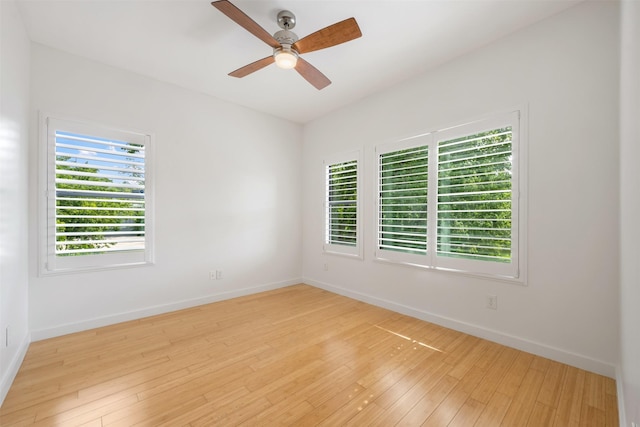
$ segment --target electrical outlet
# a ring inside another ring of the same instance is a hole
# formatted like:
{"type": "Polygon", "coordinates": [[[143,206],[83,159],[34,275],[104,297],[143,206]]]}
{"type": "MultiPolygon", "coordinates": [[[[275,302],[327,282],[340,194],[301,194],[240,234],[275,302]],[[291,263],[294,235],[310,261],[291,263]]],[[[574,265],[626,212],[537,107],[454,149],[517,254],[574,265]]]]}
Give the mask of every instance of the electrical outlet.
{"type": "Polygon", "coordinates": [[[497,310],[497,306],[498,302],[497,299],[497,295],[487,295],[486,302],[486,308],[494,310],[497,310]]]}
{"type": "Polygon", "coordinates": [[[212,280],[216,280],[216,273],[218,272],[214,271],[210,271],[209,275],[209,279],[212,280]]]}
{"type": "Polygon", "coordinates": [[[223,278],[222,271],[220,270],[216,270],[215,275],[215,279],[217,280],[221,280],[223,278]]]}
{"type": "Polygon", "coordinates": [[[324,263],[324,267],[323,265],[324,271],[328,271],[329,269],[329,265],[328,263],[324,263]]]}

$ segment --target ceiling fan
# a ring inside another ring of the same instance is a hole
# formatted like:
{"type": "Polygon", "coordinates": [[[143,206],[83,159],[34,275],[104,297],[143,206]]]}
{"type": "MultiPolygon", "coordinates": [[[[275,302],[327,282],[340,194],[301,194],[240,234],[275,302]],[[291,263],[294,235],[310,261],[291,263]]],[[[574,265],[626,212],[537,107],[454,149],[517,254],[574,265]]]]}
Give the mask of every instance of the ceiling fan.
{"type": "Polygon", "coordinates": [[[249,32],[273,48],[273,54],[233,71],[229,75],[235,77],[242,78],[275,62],[278,67],[286,69],[294,68],[301,76],[319,90],[332,83],[325,75],[300,56],[302,54],[330,47],[361,37],[362,33],[355,19],[350,18],[326,27],[300,39],[290,30],[295,27],[296,19],[294,14],[286,10],[279,12],[277,16],[278,24],[282,29],[273,35],[270,34],[243,12],[227,0],[221,0],[210,3],[216,8],[249,32]]]}

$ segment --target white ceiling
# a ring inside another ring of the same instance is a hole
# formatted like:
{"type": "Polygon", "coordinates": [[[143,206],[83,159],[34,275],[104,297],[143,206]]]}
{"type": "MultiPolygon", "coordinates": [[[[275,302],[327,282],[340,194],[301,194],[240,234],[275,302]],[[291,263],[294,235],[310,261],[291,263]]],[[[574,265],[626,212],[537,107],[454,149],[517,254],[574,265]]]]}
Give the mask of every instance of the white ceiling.
{"type": "Polygon", "coordinates": [[[364,0],[323,1],[303,0],[231,1],[270,33],[277,31],[276,14],[283,9],[291,10],[297,17],[295,31],[300,38],[343,19],[355,17],[364,35],[359,39],[327,49],[306,54],[304,58],[330,78],[333,83],[321,91],[315,89],[293,70],[282,70],[273,65],[240,79],[227,76],[229,72],[270,54],[272,49],[203,0],[71,0],[20,0],[19,4],[28,33],[33,41],[207,94],[296,122],[304,123],[431,68],[576,4],[579,0],[364,0]]]}

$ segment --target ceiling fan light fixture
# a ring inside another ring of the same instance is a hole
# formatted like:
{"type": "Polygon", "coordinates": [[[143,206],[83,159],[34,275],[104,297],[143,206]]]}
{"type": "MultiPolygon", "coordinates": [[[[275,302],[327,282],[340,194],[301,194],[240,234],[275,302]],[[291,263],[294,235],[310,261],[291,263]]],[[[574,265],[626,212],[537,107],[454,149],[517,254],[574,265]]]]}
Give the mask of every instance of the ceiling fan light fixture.
{"type": "Polygon", "coordinates": [[[284,10],[277,13],[278,24],[282,30],[276,32],[273,36],[228,0],[215,0],[210,4],[257,38],[262,41],[273,49],[273,54],[255,61],[228,74],[233,77],[241,78],[270,65],[275,62],[279,68],[288,69],[294,68],[303,78],[317,89],[320,90],[332,83],[325,75],[305,60],[298,55],[332,47],[363,36],[355,18],[349,18],[321,29],[300,39],[292,30],[296,23],[295,15],[289,11],[284,10]]]}
{"type": "Polygon", "coordinates": [[[275,62],[278,67],[282,69],[291,69],[295,67],[297,63],[298,56],[296,52],[289,47],[285,46],[278,49],[274,52],[274,56],[275,62]]]}

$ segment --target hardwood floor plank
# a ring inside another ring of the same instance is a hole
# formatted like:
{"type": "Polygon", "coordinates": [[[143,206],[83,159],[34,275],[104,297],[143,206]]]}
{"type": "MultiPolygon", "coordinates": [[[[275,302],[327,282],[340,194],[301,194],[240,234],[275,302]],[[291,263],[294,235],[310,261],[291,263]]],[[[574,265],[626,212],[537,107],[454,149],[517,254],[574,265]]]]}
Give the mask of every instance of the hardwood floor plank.
{"type": "MultiPolygon", "coordinates": [[[[619,422],[617,400],[615,396],[607,393],[605,400],[605,425],[608,427],[619,427],[619,422]]],[[[605,380],[609,380],[608,378],[605,380]]]]}
{"type": "Polygon", "coordinates": [[[232,365],[206,373],[199,371],[174,380],[163,383],[158,385],[150,384],[142,390],[137,392],[137,397],[141,404],[148,400],[157,398],[157,396],[171,396],[172,394],[193,393],[194,390],[206,397],[211,393],[215,393],[217,388],[230,383],[235,384],[243,382],[245,377],[252,374],[254,372],[242,361],[232,365]]]}
{"type": "Polygon", "coordinates": [[[603,411],[605,410],[605,386],[604,377],[598,375],[586,374],[585,381],[584,396],[583,405],[587,405],[603,411]]]}
{"type": "Polygon", "coordinates": [[[369,374],[359,379],[357,383],[366,389],[364,396],[361,400],[353,400],[325,419],[320,425],[332,426],[335,425],[344,425],[351,419],[363,411],[374,401],[396,383],[401,378],[407,375],[416,361],[428,358],[433,351],[421,348],[416,348],[410,345],[404,349],[404,355],[400,354],[390,358],[382,365],[382,369],[376,369],[369,374]]]}
{"type": "Polygon", "coordinates": [[[537,401],[551,408],[557,408],[559,404],[559,399],[561,394],[563,381],[567,370],[567,366],[557,362],[551,361],[545,374],[545,377],[539,393],[537,397],[537,401]]]}
{"type": "Polygon", "coordinates": [[[580,425],[583,425],[587,427],[605,427],[605,415],[604,411],[594,407],[587,405],[583,405],[581,414],[580,419],[580,425]]]}
{"type": "Polygon", "coordinates": [[[458,426],[618,426],[616,384],[614,380],[306,285],[297,285],[32,343],[0,411],[0,426],[209,426],[214,425],[377,426],[405,425],[458,426]]]}
{"type": "Polygon", "coordinates": [[[466,427],[473,426],[484,410],[486,405],[471,398],[469,398],[460,409],[451,422],[446,427],[466,427]]]}
{"type": "Polygon", "coordinates": [[[189,400],[182,401],[178,404],[164,405],[161,408],[150,406],[147,413],[139,423],[132,423],[135,419],[129,416],[120,420],[110,425],[103,416],[103,424],[105,427],[114,426],[128,427],[132,425],[155,426],[165,423],[171,423],[178,417],[193,410],[198,408],[207,403],[203,396],[197,396],[189,400]]]}
{"type": "Polygon", "coordinates": [[[390,409],[380,425],[388,425],[411,426],[419,425],[433,413],[441,402],[448,396],[458,383],[458,380],[446,374],[437,384],[427,390],[423,389],[419,389],[418,393],[420,397],[416,403],[412,405],[413,398],[405,400],[404,397],[396,402],[390,409]],[[392,419],[393,423],[386,424],[386,421],[392,419]]]}
{"type": "Polygon", "coordinates": [[[402,344],[391,349],[385,359],[377,361],[377,366],[374,364],[368,365],[366,370],[359,369],[355,372],[362,373],[359,378],[358,383],[364,387],[370,387],[382,379],[391,377],[392,384],[400,378],[406,375],[419,364],[430,357],[434,352],[430,350],[402,344]]]}
{"type": "MultiPolygon", "coordinates": [[[[257,397],[251,394],[249,394],[235,400],[228,404],[218,407],[202,416],[193,420],[188,424],[194,427],[207,427],[217,425],[236,425],[269,407],[270,403],[264,398],[257,397]]],[[[175,425],[173,422],[168,425],[175,425]]]]}
{"type": "Polygon", "coordinates": [[[98,418],[91,421],[85,423],[79,424],[78,423],[78,427],[102,427],[102,423],[101,418],[98,418]]]}
{"type": "Polygon", "coordinates": [[[204,417],[210,417],[215,414],[221,417],[219,414],[221,412],[220,408],[223,408],[240,399],[249,395],[249,390],[244,387],[234,388],[238,386],[234,384],[226,384],[217,389],[215,398],[212,396],[206,396],[207,402],[199,406],[188,411],[183,411],[183,413],[171,419],[165,420],[164,422],[158,423],[156,427],[164,427],[185,426],[204,417]]]}
{"type": "Polygon", "coordinates": [[[374,425],[376,420],[381,417],[385,410],[379,406],[374,402],[369,404],[360,411],[345,424],[345,426],[355,427],[366,426],[374,425]]]}
{"type": "MultiPolygon", "coordinates": [[[[463,389],[463,390],[471,395],[475,390],[481,383],[485,378],[486,372],[477,366],[473,366],[472,368],[468,370],[466,374],[460,379],[460,385],[463,389]]],[[[450,375],[453,370],[449,372],[449,376],[450,375]]]]}
{"type": "Polygon", "coordinates": [[[305,400],[300,401],[295,401],[291,402],[287,401],[282,401],[279,405],[274,405],[270,408],[263,411],[246,422],[247,425],[295,425],[295,421],[313,410],[313,406],[305,400]]]}
{"type": "Polygon", "coordinates": [[[498,385],[497,391],[511,397],[514,397],[520,387],[520,385],[528,371],[531,363],[535,356],[523,352],[519,352],[514,362],[498,385]]]}
{"type": "MultiPolygon", "coordinates": [[[[474,368],[481,369],[477,364],[480,358],[487,350],[489,346],[489,342],[484,340],[477,340],[471,348],[463,354],[463,355],[457,362],[453,363],[454,367],[450,373],[451,376],[460,379],[464,377],[468,372],[474,368]]],[[[483,369],[484,372],[487,369],[483,369]]]]}
{"type": "Polygon", "coordinates": [[[46,426],[69,425],[79,425],[94,422],[98,417],[101,421],[103,415],[129,407],[137,402],[135,395],[124,395],[120,396],[112,396],[108,399],[101,399],[88,404],[82,405],[44,417],[41,414],[32,425],[44,427],[46,426]]]}
{"type": "Polygon", "coordinates": [[[407,393],[416,387],[432,387],[442,379],[453,367],[443,362],[444,356],[440,354],[435,354],[416,367],[411,370],[403,377],[378,398],[376,400],[377,405],[387,409],[393,405],[407,393]]]}
{"type": "Polygon", "coordinates": [[[348,403],[355,400],[364,400],[365,398],[366,389],[355,382],[339,390],[335,390],[333,397],[330,398],[318,406],[314,407],[314,409],[295,421],[295,425],[317,425],[339,410],[348,403]]]}
{"type": "MultiPolygon", "coordinates": [[[[426,419],[421,425],[424,427],[433,427],[446,426],[450,424],[454,418],[459,412],[469,397],[469,393],[458,383],[454,389],[441,401],[437,407],[426,419]]],[[[416,425],[411,422],[411,423],[405,425],[416,425]]],[[[403,421],[407,418],[405,417],[403,421]]]]}
{"type": "Polygon", "coordinates": [[[301,388],[297,389],[294,393],[302,397],[314,407],[317,408],[330,399],[335,396],[336,390],[342,390],[356,383],[357,377],[353,371],[345,366],[342,366],[337,369],[329,373],[324,377],[318,379],[301,388]]]}
{"type": "Polygon", "coordinates": [[[475,427],[489,427],[500,426],[504,417],[506,414],[512,400],[510,397],[498,392],[495,392],[488,401],[483,411],[480,415],[478,419],[473,425],[475,427]]]}
{"type": "Polygon", "coordinates": [[[318,357],[319,348],[314,346],[303,350],[296,354],[292,354],[282,358],[262,368],[258,369],[251,365],[253,371],[252,375],[248,376],[245,381],[245,385],[249,390],[254,391],[262,388],[277,381],[281,381],[282,377],[290,377],[295,376],[298,369],[306,368],[309,364],[318,363],[324,363],[318,357]]]}
{"type": "Polygon", "coordinates": [[[525,426],[534,408],[536,401],[538,395],[544,379],[544,373],[539,370],[531,368],[526,372],[517,392],[513,394],[513,398],[510,407],[502,421],[502,425],[509,426],[525,426]]]}
{"type": "Polygon", "coordinates": [[[447,355],[445,362],[454,366],[462,368],[469,363],[466,359],[470,357],[470,354],[480,341],[480,339],[469,335],[461,335],[455,346],[448,347],[447,355]],[[464,361],[466,363],[460,363],[464,361]]]}
{"type": "Polygon", "coordinates": [[[102,399],[118,393],[128,393],[132,395],[136,395],[143,392],[148,389],[153,389],[169,383],[170,384],[178,381],[182,381],[189,373],[188,369],[182,368],[175,370],[173,366],[169,365],[165,366],[154,366],[128,374],[101,383],[84,388],[78,390],[78,399],[87,402],[94,400],[102,399]]]}
{"type": "Polygon", "coordinates": [[[531,369],[539,370],[541,373],[545,374],[549,368],[549,365],[550,367],[552,361],[548,359],[541,357],[534,357],[534,358],[531,363],[530,368],[531,369]]]}
{"type": "Polygon", "coordinates": [[[496,362],[501,354],[502,354],[505,347],[499,344],[490,341],[486,341],[486,348],[475,363],[479,367],[487,371],[493,366],[495,366],[496,362]]]}
{"type": "Polygon", "coordinates": [[[539,401],[537,401],[534,406],[532,413],[528,420],[527,426],[534,427],[551,427],[553,424],[556,410],[553,408],[544,404],[539,401]]]}
{"type": "Polygon", "coordinates": [[[269,389],[262,389],[258,391],[264,394],[274,406],[285,400],[289,400],[293,398],[301,400],[306,400],[310,391],[328,378],[337,381],[340,377],[339,373],[334,377],[338,371],[344,369],[349,376],[349,383],[353,382],[355,376],[351,370],[343,366],[339,366],[336,370],[332,364],[328,365],[322,362],[307,367],[304,371],[300,371],[293,375],[285,378],[277,384],[277,387],[272,387],[269,389]]]}
{"type": "Polygon", "coordinates": [[[486,380],[481,383],[473,392],[471,397],[483,403],[487,404],[494,394],[499,385],[515,361],[519,352],[514,349],[502,347],[496,359],[488,369],[485,376],[486,380]]]}
{"type": "Polygon", "coordinates": [[[564,379],[562,391],[554,423],[554,427],[567,427],[578,426],[580,422],[580,415],[582,407],[582,399],[586,372],[569,366],[564,379]]]}
{"type": "Polygon", "coordinates": [[[36,414],[34,410],[27,412],[14,412],[8,413],[4,412],[0,412],[0,425],[5,426],[30,426],[34,425],[36,414]]]}

